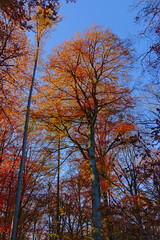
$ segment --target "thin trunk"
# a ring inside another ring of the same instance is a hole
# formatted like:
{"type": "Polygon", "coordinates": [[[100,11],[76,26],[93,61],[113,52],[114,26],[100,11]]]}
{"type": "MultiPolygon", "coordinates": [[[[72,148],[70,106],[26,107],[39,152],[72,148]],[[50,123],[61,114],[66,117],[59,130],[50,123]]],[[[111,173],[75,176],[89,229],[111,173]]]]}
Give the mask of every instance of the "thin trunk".
{"type": "Polygon", "coordinates": [[[59,197],[60,199],[59,194],[59,190],[60,174],[60,138],[59,136],[58,145],[58,159],[57,174],[57,239],[59,239],[60,229],[60,219],[59,204],[59,199],[60,201],[59,197]]]}
{"type": "Polygon", "coordinates": [[[88,227],[88,221],[87,219],[87,224],[86,228],[87,234],[86,232],[87,237],[89,235],[88,232],[89,234],[88,227]]]}
{"type": "Polygon", "coordinates": [[[33,235],[33,240],[35,240],[36,227],[36,222],[34,222],[33,235]]]}
{"type": "Polygon", "coordinates": [[[81,191],[80,178],[78,178],[78,190],[79,204],[78,202],[79,206],[79,218],[80,230],[80,234],[81,240],[85,239],[84,238],[83,233],[82,221],[82,217],[81,202],[81,191]]]}
{"type": "Polygon", "coordinates": [[[51,187],[51,183],[49,180],[48,187],[48,205],[47,203],[48,207],[48,230],[49,234],[48,239],[51,240],[52,239],[51,235],[53,232],[51,230],[51,220],[50,205],[50,200],[51,190],[50,192],[51,187]]]}
{"type": "Polygon", "coordinates": [[[96,164],[95,151],[95,147],[94,130],[94,126],[92,125],[89,130],[89,138],[88,151],[91,169],[92,190],[92,217],[93,235],[93,239],[96,240],[100,240],[102,239],[101,232],[101,218],[100,199],[100,179],[98,170],[96,164]]]}
{"type": "Polygon", "coordinates": [[[23,175],[25,159],[26,147],[27,141],[28,125],[29,121],[29,117],[31,102],[32,95],[34,82],[35,78],[35,75],[37,67],[39,50],[39,41],[37,41],[37,47],[35,61],[34,65],[32,78],[29,95],[28,100],[26,117],[24,129],[23,143],[22,150],[22,156],[20,166],[19,174],[18,179],[18,183],[17,188],[15,205],[14,214],[13,220],[11,228],[11,235],[10,239],[13,240],[17,239],[16,238],[18,221],[20,202],[21,194],[22,183],[23,179],[23,175]]]}

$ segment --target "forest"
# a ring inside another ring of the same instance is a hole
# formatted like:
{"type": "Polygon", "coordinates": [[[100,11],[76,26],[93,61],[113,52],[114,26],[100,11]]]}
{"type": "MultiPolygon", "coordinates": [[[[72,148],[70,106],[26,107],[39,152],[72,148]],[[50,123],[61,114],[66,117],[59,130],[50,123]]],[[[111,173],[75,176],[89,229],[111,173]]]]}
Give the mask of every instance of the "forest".
{"type": "MultiPolygon", "coordinates": [[[[160,151],[160,83],[159,79],[160,59],[160,0],[139,0],[133,1],[133,8],[135,25],[143,22],[143,30],[141,34],[143,41],[147,38],[151,39],[151,43],[141,56],[137,54],[132,43],[128,40],[121,39],[110,28],[93,24],[82,31],[77,33],[71,38],[55,46],[48,56],[44,56],[44,45],[47,44],[49,34],[54,31],[56,39],[56,27],[63,19],[59,13],[61,5],[59,0],[0,0],[0,240],[144,240],[160,240],[159,210],[160,202],[160,151]],[[146,97],[146,103],[140,104],[145,99],[134,91],[133,82],[136,81],[132,75],[133,69],[137,63],[137,58],[141,65],[142,78],[149,76],[149,82],[143,84],[143,93],[146,97]],[[147,111],[143,110],[143,104],[147,105],[147,111]],[[141,114],[137,111],[140,106],[141,114]],[[33,36],[31,40],[29,33],[33,36]]],[[[76,4],[79,0],[66,0],[65,4],[76,4]]]]}

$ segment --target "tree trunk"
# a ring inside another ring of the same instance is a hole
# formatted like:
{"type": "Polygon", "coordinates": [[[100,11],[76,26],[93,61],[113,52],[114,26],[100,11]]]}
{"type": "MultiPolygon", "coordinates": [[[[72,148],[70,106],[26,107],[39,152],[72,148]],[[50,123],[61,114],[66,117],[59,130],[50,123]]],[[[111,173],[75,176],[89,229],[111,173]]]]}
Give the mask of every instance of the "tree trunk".
{"type": "Polygon", "coordinates": [[[28,100],[26,117],[24,129],[23,143],[22,150],[22,154],[20,166],[18,178],[18,182],[17,186],[16,197],[14,213],[14,217],[12,222],[11,231],[11,235],[10,239],[13,240],[17,239],[16,238],[17,229],[19,212],[20,203],[21,193],[22,183],[23,179],[23,175],[25,159],[26,150],[27,138],[28,129],[29,117],[31,102],[32,95],[34,82],[35,78],[35,75],[37,67],[38,60],[39,46],[39,41],[37,41],[37,47],[35,61],[34,65],[32,78],[29,95],[28,100]]]}
{"type": "Polygon", "coordinates": [[[83,234],[82,218],[82,214],[81,203],[81,190],[80,179],[78,176],[78,197],[79,211],[79,220],[80,230],[80,234],[81,240],[83,240],[84,239],[83,234]]]}
{"type": "Polygon", "coordinates": [[[60,196],[59,191],[60,175],[60,138],[59,136],[58,145],[58,157],[57,161],[58,159],[57,172],[57,214],[56,219],[57,217],[56,221],[57,219],[57,235],[56,239],[60,239],[59,234],[60,236],[60,219],[59,204],[60,198],[59,194],[60,196]]]}
{"type": "Polygon", "coordinates": [[[95,150],[95,146],[94,131],[94,127],[93,125],[89,127],[89,137],[88,148],[88,152],[91,170],[92,189],[92,219],[93,235],[93,239],[96,240],[100,240],[102,239],[101,234],[101,218],[100,199],[100,182],[99,173],[96,165],[95,150]]]}

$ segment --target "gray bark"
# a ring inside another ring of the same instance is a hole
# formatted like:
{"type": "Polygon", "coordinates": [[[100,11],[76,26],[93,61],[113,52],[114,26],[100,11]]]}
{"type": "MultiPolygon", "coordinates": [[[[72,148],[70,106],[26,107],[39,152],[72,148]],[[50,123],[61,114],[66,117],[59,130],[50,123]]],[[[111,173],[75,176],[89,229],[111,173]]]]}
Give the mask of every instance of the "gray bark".
{"type": "Polygon", "coordinates": [[[90,126],[89,133],[88,152],[91,170],[92,189],[92,218],[93,236],[94,240],[100,240],[102,239],[101,232],[101,218],[100,199],[100,179],[98,170],[96,164],[95,151],[95,147],[94,130],[94,126],[90,126]]]}

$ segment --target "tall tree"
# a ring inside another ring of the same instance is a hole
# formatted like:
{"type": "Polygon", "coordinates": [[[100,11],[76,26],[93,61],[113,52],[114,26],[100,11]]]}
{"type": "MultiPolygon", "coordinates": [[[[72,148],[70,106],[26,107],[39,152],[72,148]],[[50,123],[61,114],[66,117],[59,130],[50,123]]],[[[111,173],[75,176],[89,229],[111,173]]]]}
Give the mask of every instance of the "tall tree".
{"type": "MultiPolygon", "coordinates": [[[[93,237],[95,240],[102,239],[101,232],[100,186],[100,178],[97,163],[99,159],[106,155],[108,151],[120,143],[120,138],[113,132],[116,125],[122,123],[123,126],[128,124],[125,119],[125,114],[128,108],[132,106],[132,100],[129,88],[125,88],[124,85],[129,78],[127,71],[127,67],[131,62],[131,55],[129,49],[122,42],[119,38],[108,29],[104,30],[94,25],[92,28],[87,30],[82,34],[77,34],[75,38],[60,45],[54,50],[46,69],[46,76],[42,79],[46,83],[41,90],[45,93],[41,98],[42,102],[39,106],[39,111],[35,113],[35,117],[43,120],[44,122],[49,123],[65,134],[81,153],[85,161],[89,162],[90,168],[90,175],[92,183],[92,213],[93,237]],[[97,138],[97,130],[107,122],[109,127],[110,137],[103,140],[103,144],[107,146],[100,157],[96,152],[97,138]],[[58,127],[61,123],[61,128],[58,127]]],[[[133,128],[131,123],[128,128],[133,128]]]]}
{"type": "MultiPolygon", "coordinates": [[[[48,9],[47,14],[46,16],[46,12],[43,9],[39,7],[37,10],[33,19],[35,20],[36,36],[36,48],[34,64],[33,71],[30,88],[28,99],[26,115],[24,130],[23,142],[22,151],[22,155],[19,173],[17,189],[15,207],[11,236],[11,240],[15,240],[16,238],[17,226],[18,222],[19,208],[20,204],[21,192],[23,176],[24,165],[25,161],[26,148],[28,129],[29,117],[31,102],[32,95],[35,78],[36,71],[37,69],[38,59],[40,47],[40,42],[42,38],[45,34],[48,29],[52,27],[53,22],[50,17],[51,13],[48,9]]],[[[55,19],[59,18],[57,16],[54,20],[54,25],[55,23],[55,19]]]]}

